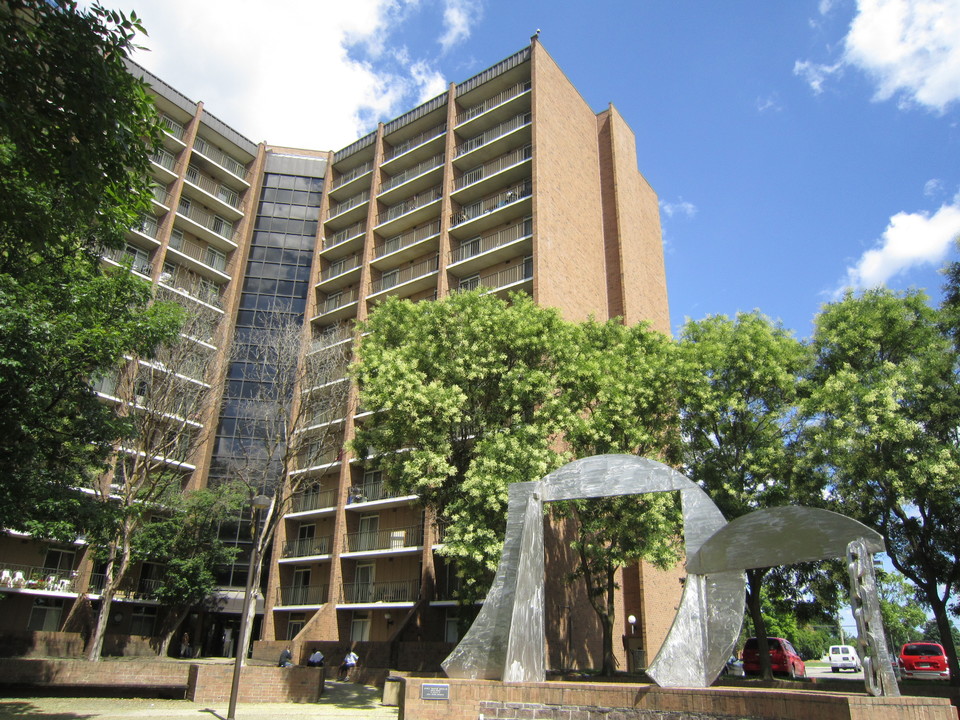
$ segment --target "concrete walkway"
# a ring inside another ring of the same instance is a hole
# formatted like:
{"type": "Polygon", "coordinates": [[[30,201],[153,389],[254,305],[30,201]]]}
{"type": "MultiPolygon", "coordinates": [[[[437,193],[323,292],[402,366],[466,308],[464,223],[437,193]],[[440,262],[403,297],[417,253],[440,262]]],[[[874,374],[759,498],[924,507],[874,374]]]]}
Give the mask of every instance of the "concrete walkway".
{"type": "MultiPolygon", "coordinates": [[[[101,718],[139,720],[169,720],[190,718],[194,720],[224,720],[227,712],[227,702],[213,705],[182,700],[42,697],[1,697],[0,702],[0,720],[21,720],[28,718],[39,720],[89,720],[101,718]]],[[[319,703],[300,704],[288,703],[240,703],[237,707],[236,720],[296,720],[304,718],[315,720],[398,720],[398,708],[382,706],[380,702],[382,693],[378,688],[327,680],[323,697],[319,703]]]]}

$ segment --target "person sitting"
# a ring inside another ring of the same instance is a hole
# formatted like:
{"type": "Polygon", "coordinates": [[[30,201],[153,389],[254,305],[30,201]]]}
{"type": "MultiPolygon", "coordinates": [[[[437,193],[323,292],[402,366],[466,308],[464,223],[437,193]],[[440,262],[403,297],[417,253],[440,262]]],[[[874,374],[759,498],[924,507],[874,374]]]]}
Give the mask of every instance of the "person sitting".
{"type": "Polygon", "coordinates": [[[342,681],[347,680],[351,671],[357,664],[359,659],[356,653],[351,650],[345,656],[339,668],[338,675],[338,679],[342,681]]]}
{"type": "Polygon", "coordinates": [[[292,661],[292,654],[289,648],[284,648],[280,655],[278,665],[280,667],[291,667],[295,664],[292,661]]]}
{"type": "Polygon", "coordinates": [[[307,666],[312,667],[324,667],[324,657],[320,649],[316,649],[309,657],[307,662],[307,666]]]}

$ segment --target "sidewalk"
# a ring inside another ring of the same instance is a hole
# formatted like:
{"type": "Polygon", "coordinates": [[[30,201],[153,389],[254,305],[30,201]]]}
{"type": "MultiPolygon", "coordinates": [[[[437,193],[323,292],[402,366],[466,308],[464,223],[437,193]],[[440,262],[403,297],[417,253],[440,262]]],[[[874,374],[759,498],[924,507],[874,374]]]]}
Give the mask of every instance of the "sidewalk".
{"type": "MultiPolygon", "coordinates": [[[[91,720],[101,718],[139,720],[169,720],[190,718],[194,720],[224,720],[227,712],[227,703],[212,705],[181,700],[98,698],[30,697],[0,697],[0,720],[23,720],[26,716],[38,720],[91,720]]],[[[398,708],[381,706],[381,691],[373,687],[327,680],[323,697],[319,703],[296,704],[290,703],[241,703],[237,705],[236,720],[294,720],[305,718],[316,720],[344,720],[355,718],[362,720],[398,720],[398,708]]]]}

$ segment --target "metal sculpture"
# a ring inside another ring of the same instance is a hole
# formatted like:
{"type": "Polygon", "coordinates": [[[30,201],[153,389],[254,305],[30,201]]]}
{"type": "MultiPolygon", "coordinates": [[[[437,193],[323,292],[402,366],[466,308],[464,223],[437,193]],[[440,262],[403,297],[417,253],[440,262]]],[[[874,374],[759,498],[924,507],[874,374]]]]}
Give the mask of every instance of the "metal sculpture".
{"type": "MultiPolygon", "coordinates": [[[[543,502],[675,491],[681,495],[688,574],[677,615],[658,653],[646,672],[662,687],[707,687],[716,679],[730,655],[743,623],[744,570],[847,555],[849,545],[859,541],[862,556],[885,549],[880,535],[850,518],[824,510],[794,506],[755,511],[728,524],[709,497],[685,476],[659,462],[627,455],[602,455],[575,461],[534,482],[512,484],[509,488],[507,528],[500,564],[483,606],[471,628],[442,666],[449,677],[502,680],[506,682],[537,682],[545,680],[543,502]]],[[[876,598],[871,565],[860,573],[866,594],[876,598]]],[[[895,694],[884,680],[876,682],[877,693],[895,694]]],[[[883,633],[871,635],[874,647],[883,643],[883,633]]],[[[874,656],[887,657],[884,645],[874,656]]]]}

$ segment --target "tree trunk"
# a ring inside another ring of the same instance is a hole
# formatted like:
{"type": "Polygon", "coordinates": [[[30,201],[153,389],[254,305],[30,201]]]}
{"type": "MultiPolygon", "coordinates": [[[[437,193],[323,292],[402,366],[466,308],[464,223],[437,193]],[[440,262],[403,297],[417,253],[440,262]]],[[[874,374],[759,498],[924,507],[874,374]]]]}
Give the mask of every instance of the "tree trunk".
{"type": "Polygon", "coordinates": [[[117,584],[114,579],[114,568],[116,560],[116,545],[111,542],[105,573],[104,586],[101,593],[100,602],[93,633],[88,644],[86,660],[95,662],[101,659],[103,645],[108,624],[110,611],[117,584]]]}
{"type": "Polygon", "coordinates": [[[252,573],[252,579],[249,585],[250,600],[245,621],[241,617],[241,634],[238,638],[237,651],[238,657],[241,657],[241,664],[245,664],[250,646],[256,607],[255,596],[260,587],[262,574],[262,553],[255,543],[251,553],[250,568],[248,572],[252,573]]]}
{"type": "MultiPolygon", "coordinates": [[[[947,657],[950,671],[950,678],[949,683],[954,686],[960,686],[960,662],[958,662],[956,647],[954,642],[951,623],[949,618],[947,605],[941,598],[934,587],[933,592],[925,591],[929,603],[933,612],[944,650],[947,657]]],[[[899,654],[899,648],[891,650],[895,654],[899,654]]]]}
{"type": "Polygon", "coordinates": [[[192,606],[184,606],[169,610],[165,619],[164,626],[164,630],[161,635],[161,638],[157,653],[159,657],[167,657],[170,645],[178,631],[182,622],[189,612],[192,606]]]}
{"type": "Polygon", "coordinates": [[[767,680],[773,679],[769,648],[767,640],[767,631],[761,608],[761,593],[762,581],[767,569],[751,569],[747,571],[748,585],[747,599],[756,638],[761,677],[767,680]]]}
{"type": "Polygon", "coordinates": [[[614,608],[613,602],[615,587],[615,569],[607,567],[606,587],[605,596],[606,612],[600,616],[602,631],[602,655],[603,659],[602,672],[603,677],[612,677],[615,670],[615,659],[613,650],[614,608]]]}

